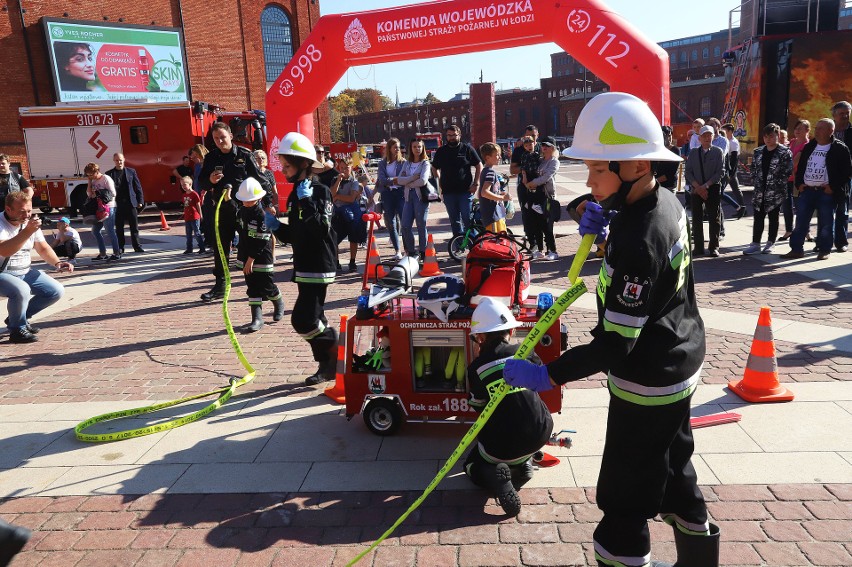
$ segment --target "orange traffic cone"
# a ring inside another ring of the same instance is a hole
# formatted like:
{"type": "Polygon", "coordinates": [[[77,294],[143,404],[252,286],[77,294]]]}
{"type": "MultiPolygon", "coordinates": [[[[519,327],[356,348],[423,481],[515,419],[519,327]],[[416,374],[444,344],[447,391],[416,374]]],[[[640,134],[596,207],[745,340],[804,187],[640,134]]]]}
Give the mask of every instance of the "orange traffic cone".
{"type": "Polygon", "coordinates": [[[771,324],[770,307],[761,307],[760,313],[743,379],[735,382],[729,382],[729,389],[745,400],[753,403],[760,402],[775,402],[790,401],[794,399],[794,393],[780,385],[778,380],[776,354],[771,324]]]}
{"type": "MultiPolygon", "coordinates": [[[[379,265],[381,258],[378,251],[375,238],[371,238],[367,262],[365,269],[366,278],[372,278],[376,279],[384,277],[386,273],[383,267],[379,265]]],[[[367,280],[365,278],[365,286],[367,280]]]]}
{"type": "Polygon", "coordinates": [[[338,404],[346,404],[344,376],[346,359],[345,356],[346,348],[347,322],[348,318],[347,315],[342,315],[339,330],[339,336],[337,354],[337,361],[335,381],[335,385],[324,390],[325,395],[338,404]]]}
{"type": "Polygon", "coordinates": [[[171,228],[168,224],[165,217],[164,213],[161,209],[160,213],[161,215],[161,226],[160,231],[167,231],[171,228]]]}
{"type": "Polygon", "coordinates": [[[432,233],[428,235],[427,247],[422,268],[419,272],[419,276],[428,277],[442,275],[443,273],[439,268],[432,233]]]}

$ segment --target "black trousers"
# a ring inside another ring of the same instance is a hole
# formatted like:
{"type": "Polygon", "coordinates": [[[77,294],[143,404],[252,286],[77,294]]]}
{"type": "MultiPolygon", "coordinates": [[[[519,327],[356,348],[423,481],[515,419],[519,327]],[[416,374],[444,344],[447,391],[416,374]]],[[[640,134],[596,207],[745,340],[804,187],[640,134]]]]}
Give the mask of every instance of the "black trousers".
{"type": "Polygon", "coordinates": [[[115,221],[115,225],[119,248],[123,251],[125,247],[125,231],[124,233],[125,224],[129,225],[131,241],[134,251],[142,248],[139,242],[138,213],[136,208],[132,206],[130,202],[117,202],[115,221]]]}
{"type": "Polygon", "coordinates": [[[298,294],[293,306],[291,317],[291,323],[295,331],[307,341],[311,347],[314,360],[321,363],[328,362],[337,343],[337,333],[335,329],[330,327],[324,313],[324,306],[328,284],[318,284],[297,282],[298,294]]]}
{"type": "Polygon", "coordinates": [[[281,294],[274,282],[274,272],[253,272],[244,276],[246,284],[246,293],[249,299],[249,304],[259,305],[265,300],[269,300],[278,299],[281,294]]]}
{"type": "Polygon", "coordinates": [[[706,505],[697,484],[697,477],[691,462],[694,446],[690,422],[691,396],[672,404],[657,406],[648,406],[631,403],[612,395],[610,399],[605,444],[597,489],[597,503],[604,515],[594,533],[595,544],[611,555],[634,558],[644,556],[650,552],[650,538],[647,520],[659,514],[675,514],[685,521],[694,524],[702,524],[707,521],[706,505]]]}
{"type": "Polygon", "coordinates": [[[81,248],[77,243],[72,240],[70,240],[63,243],[58,244],[52,247],[54,251],[58,257],[66,257],[66,256],[70,259],[74,259],[79,252],[81,248]]]}
{"type": "Polygon", "coordinates": [[[703,219],[706,211],[709,223],[709,240],[708,249],[713,250],[718,249],[721,229],[721,193],[719,184],[708,187],[708,200],[703,199],[693,190],[691,196],[692,224],[692,232],[694,243],[694,252],[699,253],[704,253],[704,236],[703,219]]]}
{"type": "Polygon", "coordinates": [[[768,217],[769,222],[768,231],[768,242],[776,242],[780,223],[780,213],[782,205],[767,212],[754,209],[753,226],[753,235],[752,242],[757,243],[761,242],[765,219],[768,217]]]}

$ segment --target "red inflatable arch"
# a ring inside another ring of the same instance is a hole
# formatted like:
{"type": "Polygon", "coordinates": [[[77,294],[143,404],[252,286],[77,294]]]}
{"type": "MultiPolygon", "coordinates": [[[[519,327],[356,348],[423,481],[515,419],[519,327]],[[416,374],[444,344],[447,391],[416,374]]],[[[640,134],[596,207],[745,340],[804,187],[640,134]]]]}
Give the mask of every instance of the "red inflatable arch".
{"type": "MultiPolygon", "coordinates": [[[[349,67],[515,47],[553,41],[593,73],[609,84],[611,90],[628,92],[646,101],[663,124],[669,122],[669,62],[667,53],[598,0],[444,0],[388,9],[323,16],[266,95],[267,128],[273,154],[277,154],[277,143],[287,132],[297,130],[314,140],[313,113],[349,67]]],[[[276,155],[270,157],[272,167],[281,171],[276,155]]],[[[434,76],[433,81],[441,81],[444,77],[434,76]]]]}

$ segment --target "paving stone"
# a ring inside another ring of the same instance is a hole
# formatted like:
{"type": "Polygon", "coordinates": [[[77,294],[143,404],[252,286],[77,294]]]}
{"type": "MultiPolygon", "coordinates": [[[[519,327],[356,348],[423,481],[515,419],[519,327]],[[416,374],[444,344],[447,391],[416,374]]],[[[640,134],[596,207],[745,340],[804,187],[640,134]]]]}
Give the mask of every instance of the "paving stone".
{"type": "Polygon", "coordinates": [[[562,566],[576,564],[584,561],[583,547],[577,544],[561,543],[554,544],[538,544],[526,545],[521,548],[521,556],[523,565],[536,566],[562,566]]]}
{"type": "Polygon", "coordinates": [[[120,530],[128,527],[137,519],[135,513],[131,512],[91,512],[77,525],[77,529],[86,530],[120,530]]]}
{"type": "Polygon", "coordinates": [[[144,551],[143,555],[133,567],[174,567],[183,554],[183,550],[161,549],[150,549],[144,551]]]}
{"type": "Polygon", "coordinates": [[[111,530],[109,531],[91,531],[85,532],[83,536],[74,546],[75,549],[84,550],[97,550],[124,549],[128,548],[135,538],[137,533],[130,531],[111,530]]]}
{"type": "Polygon", "coordinates": [[[852,502],[839,502],[820,501],[816,502],[805,502],[804,505],[817,519],[824,520],[852,520],[852,502]]]}
{"type": "Polygon", "coordinates": [[[792,502],[787,501],[783,502],[769,502],[765,503],[766,509],[775,520],[796,520],[813,519],[812,513],[806,508],[804,503],[800,502],[792,502]]]}
{"type": "Polygon", "coordinates": [[[544,543],[559,542],[559,536],[556,524],[526,524],[514,523],[499,526],[499,539],[500,543],[513,544],[544,543]]]}
{"type": "Polygon", "coordinates": [[[186,551],[177,563],[177,567],[197,567],[201,565],[214,565],[217,567],[231,567],[235,565],[239,557],[240,553],[237,549],[222,549],[208,548],[206,549],[195,549],[186,551]]]}
{"type": "Polygon", "coordinates": [[[463,545],[494,542],[498,540],[498,527],[495,525],[476,525],[470,526],[443,527],[439,537],[439,541],[441,545],[447,544],[452,545],[463,545]]]}
{"type": "Polygon", "coordinates": [[[847,567],[852,564],[852,557],[847,550],[841,544],[828,543],[803,542],[799,544],[799,548],[813,565],[826,566],[842,566],[847,567]]]}
{"type": "Polygon", "coordinates": [[[803,526],[815,540],[825,542],[847,542],[852,541],[852,521],[838,520],[816,520],[812,521],[803,522],[803,526]]]}
{"type": "Polygon", "coordinates": [[[463,545],[459,548],[458,563],[459,567],[477,567],[486,565],[492,567],[514,567],[522,565],[518,546],[512,545],[498,544],[478,545],[463,545]]]}
{"type": "Polygon", "coordinates": [[[761,502],[744,502],[730,501],[728,502],[708,503],[707,507],[712,517],[718,520],[764,520],[770,517],[768,512],[761,502]]]}
{"type": "Polygon", "coordinates": [[[773,542],[771,543],[755,543],[754,548],[767,565],[771,565],[775,567],[796,566],[807,565],[807,560],[795,543],[783,543],[773,542]]]}
{"type": "Polygon", "coordinates": [[[774,541],[791,542],[812,541],[812,537],[798,521],[764,521],[759,524],[764,532],[770,540],[774,541]]]}
{"type": "Polygon", "coordinates": [[[787,501],[804,501],[833,500],[833,496],[824,485],[803,484],[795,485],[786,484],[782,485],[770,485],[769,490],[775,495],[778,500],[787,501]]]}
{"type": "Polygon", "coordinates": [[[712,487],[720,501],[759,502],[764,502],[776,499],[768,488],[763,486],[741,485],[721,485],[712,487]]]}
{"type": "MultiPolygon", "coordinates": [[[[299,548],[287,548],[279,550],[273,561],[272,565],[276,567],[311,566],[315,566],[319,567],[331,565],[334,558],[335,550],[332,548],[315,548],[311,549],[299,548]]],[[[358,554],[353,552],[353,556],[358,554]]]]}

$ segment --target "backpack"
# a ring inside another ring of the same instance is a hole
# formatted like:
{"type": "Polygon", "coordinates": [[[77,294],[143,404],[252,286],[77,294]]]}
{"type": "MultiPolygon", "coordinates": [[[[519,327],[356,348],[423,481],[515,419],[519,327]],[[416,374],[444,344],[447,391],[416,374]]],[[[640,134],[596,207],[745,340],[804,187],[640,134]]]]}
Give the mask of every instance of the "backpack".
{"type": "Polygon", "coordinates": [[[503,303],[509,307],[520,305],[529,296],[530,276],[530,266],[529,257],[522,254],[526,247],[518,243],[512,235],[485,233],[475,240],[465,260],[464,266],[465,296],[469,305],[476,306],[482,297],[490,297],[503,303]]]}

